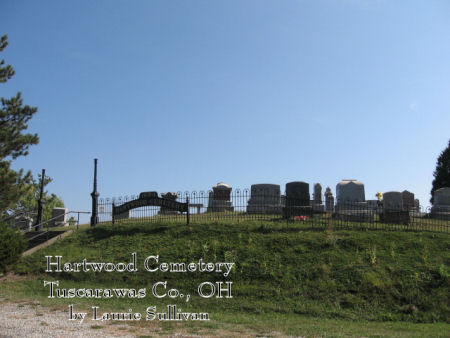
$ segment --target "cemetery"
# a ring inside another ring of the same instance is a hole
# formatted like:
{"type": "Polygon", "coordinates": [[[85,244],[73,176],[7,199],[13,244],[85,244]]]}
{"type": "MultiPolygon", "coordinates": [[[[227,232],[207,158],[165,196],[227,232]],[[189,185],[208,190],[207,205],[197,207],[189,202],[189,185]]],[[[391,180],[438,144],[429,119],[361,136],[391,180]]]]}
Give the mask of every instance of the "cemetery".
{"type": "MultiPolygon", "coordinates": [[[[388,191],[383,194],[379,193],[384,198],[377,200],[366,200],[364,183],[355,179],[344,179],[337,183],[334,196],[331,188],[327,187],[322,197],[322,187],[320,183],[314,183],[313,199],[311,199],[309,183],[302,181],[293,181],[285,184],[284,194],[281,194],[281,185],[268,183],[252,184],[250,189],[236,189],[224,182],[219,182],[208,191],[164,192],[160,194],[156,191],[142,192],[136,195],[114,198],[100,198],[97,189],[97,159],[94,159],[94,180],[92,198],[91,226],[101,223],[112,224],[143,222],[178,221],[185,220],[186,224],[213,221],[221,221],[240,222],[248,220],[257,220],[289,223],[300,219],[304,226],[320,229],[335,228],[404,230],[450,232],[450,188],[446,187],[436,190],[433,206],[430,210],[424,210],[411,191],[388,191]]],[[[61,225],[65,225],[65,210],[54,210],[53,223],[61,225]]]]}
{"type": "Polygon", "coordinates": [[[425,210],[419,206],[418,200],[414,198],[414,194],[406,190],[384,192],[382,200],[366,200],[364,183],[353,179],[343,179],[335,185],[336,200],[330,187],[322,194],[322,185],[315,182],[311,198],[309,182],[295,181],[286,183],[283,195],[280,185],[267,183],[252,184],[250,189],[235,188],[224,182],[219,182],[208,191],[176,192],[143,192],[139,194],[122,198],[98,198],[98,223],[123,223],[140,221],[145,222],[174,221],[184,220],[188,223],[199,223],[211,220],[223,220],[240,222],[247,220],[262,220],[278,222],[294,222],[301,219],[303,224],[317,228],[333,226],[338,228],[369,229],[423,230],[445,232],[450,232],[449,217],[450,213],[449,188],[442,188],[436,192],[435,205],[429,210],[425,210]],[[141,197],[147,193],[157,200],[142,200],[141,197]]]}

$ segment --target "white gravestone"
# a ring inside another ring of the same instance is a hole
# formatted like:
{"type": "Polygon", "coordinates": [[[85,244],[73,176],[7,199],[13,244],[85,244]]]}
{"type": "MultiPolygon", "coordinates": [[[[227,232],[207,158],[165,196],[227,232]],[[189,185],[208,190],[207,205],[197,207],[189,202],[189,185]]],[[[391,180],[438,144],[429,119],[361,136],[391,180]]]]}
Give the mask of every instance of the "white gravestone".
{"type": "Polygon", "coordinates": [[[450,220],[450,187],[444,187],[434,191],[433,200],[433,205],[431,209],[431,216],[434,218],[446,220],[450,220]]]}
{"type": "Polygon", "coordinates": [[[339,218],[346,221],[365,222],[372,222],[374,211],[368,207],[365,198],[365,191],[363,182],[353,179],[344,179],[336,185],[336,197],[337,201],[335,209],[336,215],[339,218]]]}

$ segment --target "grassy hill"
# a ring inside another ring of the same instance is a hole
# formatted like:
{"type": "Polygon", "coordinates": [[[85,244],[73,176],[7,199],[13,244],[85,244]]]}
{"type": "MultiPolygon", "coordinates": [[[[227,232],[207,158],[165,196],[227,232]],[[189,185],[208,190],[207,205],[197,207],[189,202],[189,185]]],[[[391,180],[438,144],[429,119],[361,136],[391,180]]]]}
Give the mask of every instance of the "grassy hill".
{"type": "Polygon", "coordinates": [[[107,225],[84,229],[51,246],[21,260],[13,269],[17,274],[26,274],[29,278],[14,288],[23,294],[44,299],[49,295],[49,288],[43,286],[43,280],[60,282],[59,288],[147,288],[147,296],[142,299],[119,298],[101,299],[53,299],[50,301],[65,304],[95,305],[116,310],[132,308],[143,312],[148,305],[155,305],[162,309],[168,304],[175,304],[184,310],[209,313],[213,319],[238,322],[240,318],[283,318],[291,322],[308,317],[320,318],[324,320],[377,321],[397,321],[421,323],[450,322],[450,234],[420,232],[320,230],[307,229],[298,223],[248,222],[236,224],[218,222],[188,226],[182,223],[107,225]],[[131,252],[136,252],[138,271],[133,273],[107,272],[80,272],[46,273],[46,255],[63,256],[62,262],[81,262],[85,257],[88,262],[131,262],[131,252]],[[144,259],[151,255],[159,255],[159,263],[172,262],[198,263],[200,258],[205,262],[236,262],[228,277],[216,272],[149,272],[144,269],[144,259]],[[232,281],[232,299],[202,298],[197,293],[198,285],[206,281],[232,281]],[[192,296],[187,303],[185,299],[155,298],[151,293],[151,288],[157,281],[167,281],[168,288],[176,288],[183,294],[192,296]]]}

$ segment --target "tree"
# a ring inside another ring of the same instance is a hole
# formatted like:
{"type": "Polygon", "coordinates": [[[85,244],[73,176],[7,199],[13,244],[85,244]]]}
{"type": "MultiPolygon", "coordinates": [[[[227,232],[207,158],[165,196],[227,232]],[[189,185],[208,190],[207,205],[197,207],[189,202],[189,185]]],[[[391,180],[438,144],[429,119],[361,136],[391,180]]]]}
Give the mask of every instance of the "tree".
{"type": "MultiPolygon", "coordinates": [[[[38,144],[39,140],[37,134],[21,133],[28,128],[27,123],[37,111],[37,107],[24,106],[20,91],[16,96],[9,99],[1,98],[0,117],[0,215],[6,212],[7,209],[15,205],[27,188],[26,185],[31,182],[32,177],[30,172],[24,173],[23,169],[16,171],[11,168],[11,162],[20,156],[26,156],[30,145],[38,144]]],[[[5,60],[0,60],[0,83],[5,83],[12,78],[15,72],[12,66],[5,64],[5,60]]],[[[8,46],[6,34],[0,38],[0,53],[8,46]]]]}
{"type": "MultiPolygon", "coordinates": [[[[36,181],[32,176],[29,183],[24,184],[24,192],[14,207],[14,213],[23,212],[30,215],[36,213],[40,191],[41,173],[36,181]]],[[[44,191],[42,199],[43,201],[43,221],[48,220],[52,217],[52,212],[53,208],[60,207],[64,207],[64,203],[61,198],[54,194],[50,194],[46,191],[44,191]]],[[[50,183],[52,179],[46,175],[44,182],[44,187],[50,183]]]]}
{"type": "Polygon", "coordinates": [[[69,225],[72,226],[76,225],[77,223],[77,221],[72,215],[68,220],[69,225]]]}
{"type": "Polygon", "coordinates": [[[437,189],[444,187],[450,187],[450,140],[449,140],[447,148],[443,150],[437,160],[436,167],[434,174],[434,179],[432,183],[431,196],[430,202],[433,203],[434,193],[437,189]]]}
{"type": "Polygon", "coordinates": [[[19,231],[13,229],[5,225],[0,224],[0,273],[4,272],[7,266],[16,262],[20,257],[22,253],[25,249],[27,245],[27,242],[23,234],[19,231]]]}

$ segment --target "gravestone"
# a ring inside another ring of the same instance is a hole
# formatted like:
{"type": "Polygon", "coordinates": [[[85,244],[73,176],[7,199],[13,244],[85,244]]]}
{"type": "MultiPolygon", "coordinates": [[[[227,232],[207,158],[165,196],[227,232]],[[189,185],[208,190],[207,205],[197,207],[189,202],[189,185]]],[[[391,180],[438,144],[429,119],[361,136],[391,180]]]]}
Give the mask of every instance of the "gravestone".
{"type": "Polygon", "coordinates": [[[409,211],[404,209],[403,200],[403,193],[395,191],[390,191],[392,192],[387,192],[383,193],[383,212],[381,216],[381,220],[386,223],[401,224],[409,224],[409,211]]]}
{"type": "Polygon", "coordinates": [[[359,181],[351,179],[346,179],[338,183],[336,187],[337,203],[342,205],[347,203],[351,204],[360,203],[365,203],[365,195],[364,184],[359,181]]]}
{"type": "Polygon", "coordinates": [[[314,185],[314,190],[313,209],[314,212],[320,212],[318,213],[324,212],[324,206],[322,202],[322,187],[319,182],[314,185]]]}
{"type": "Polygon", "coordinates": [[[251,196],[248,202],[247,212],[251,214],[277,214],[281,213],[281,197],[280,186],[275,184],[255,184],[251,186],[251,196]]]}
{"type": "Polygon", "coordinates": [[[23,215],[22,215],[14,218],[14,227],[23,230],[30,230],[33,224],[33,218],[23,215]]]}
{"type": "Polygon", "coordinates": [[[420,213],[420,203],[419,199],[414,199],[414,207],[418,213],[419,211],[420,213]]]}
{"type": "Polygon", "coordinates": [[[286,205],[283,209],[283,214],[286,219],[292,216],[303,216],[312,215],[312,208],[310,205],[310,201],[309,184],[305,182],[298,181],[296,182],[290,182],[286,184],[286,205]]]}
{"type": "Polygon", "coordinates": [[[429,215],[433,218],[446,220],[450,220],[450,187],[444,187],[434,191],[433,200],[433,205],[431,209],[431,214],[429,215]]]}
{"type": "Polygon", "coordinates": [[[412,193],[406,190],[405,189],[402,193],[403,206],[405,210],[409,211],[413,211],[414,209],[414,193],[412,193]]]}
{"type": "Polygon", "coordinates": [[[395,191],[389,191],[391,192],[387,192],[383,193],[383,208],[384,210],[393,211],[398,211],[403,210],[403,202],[402,193],[395,191]]]}
{"type": "Polygon", "coordinates": [[[286,206],[309,206],[310,202],[309,184],[305,182],[291,182],[286,184],[286,206]]]}
{"type": "Polygon", "coordinates": [[[345,221],[364,222],[373,222],[374,211],[368,207],[365,196],[364,184],[358,180],[350,179],[345,179],[337,184],[336,189],[337,200],[334,217],[345,221]]]}
{"type": "Polygon", "coordinates": [[[53,208],[52,213],[52,219],[49,223],[49,226],[68,226],[67,217],[67,215],[68,209],[64,208],[53,208]]]}
{"type": "Polygon", "coordinates": [[[211,188],[214,190],[210,192],[209,196],[207,212],[217,212],[232,211],[235,209],[232,207],[231,196],[232,187],[225,183],[221,182],[211,188]]]}
{"type": "Polygon", "coordinates": [[[333,212],[334,210],[334,197],[330,187],[327,187],[325,193],[326,213],[327,212],[333,212]]]}
{"type": "Polygon", "coordinates": [[[366,200],[368,209],[377,210],[378,208],[379,201],[377,200],[366,200]]]}
{"type": "MultiPolygon", "coordinates": [[[[174,192],[165,192],[167,193],[162,193],[161,196],[162,198],[167,199],[172,201],[176,201],[178,197],[176,193],[174,192]]],[[[162,206],[160,208],[159,214],[166,215],[173,215],[178,214],[178,211],[172,210],[166,207],[162,206]]]]}

